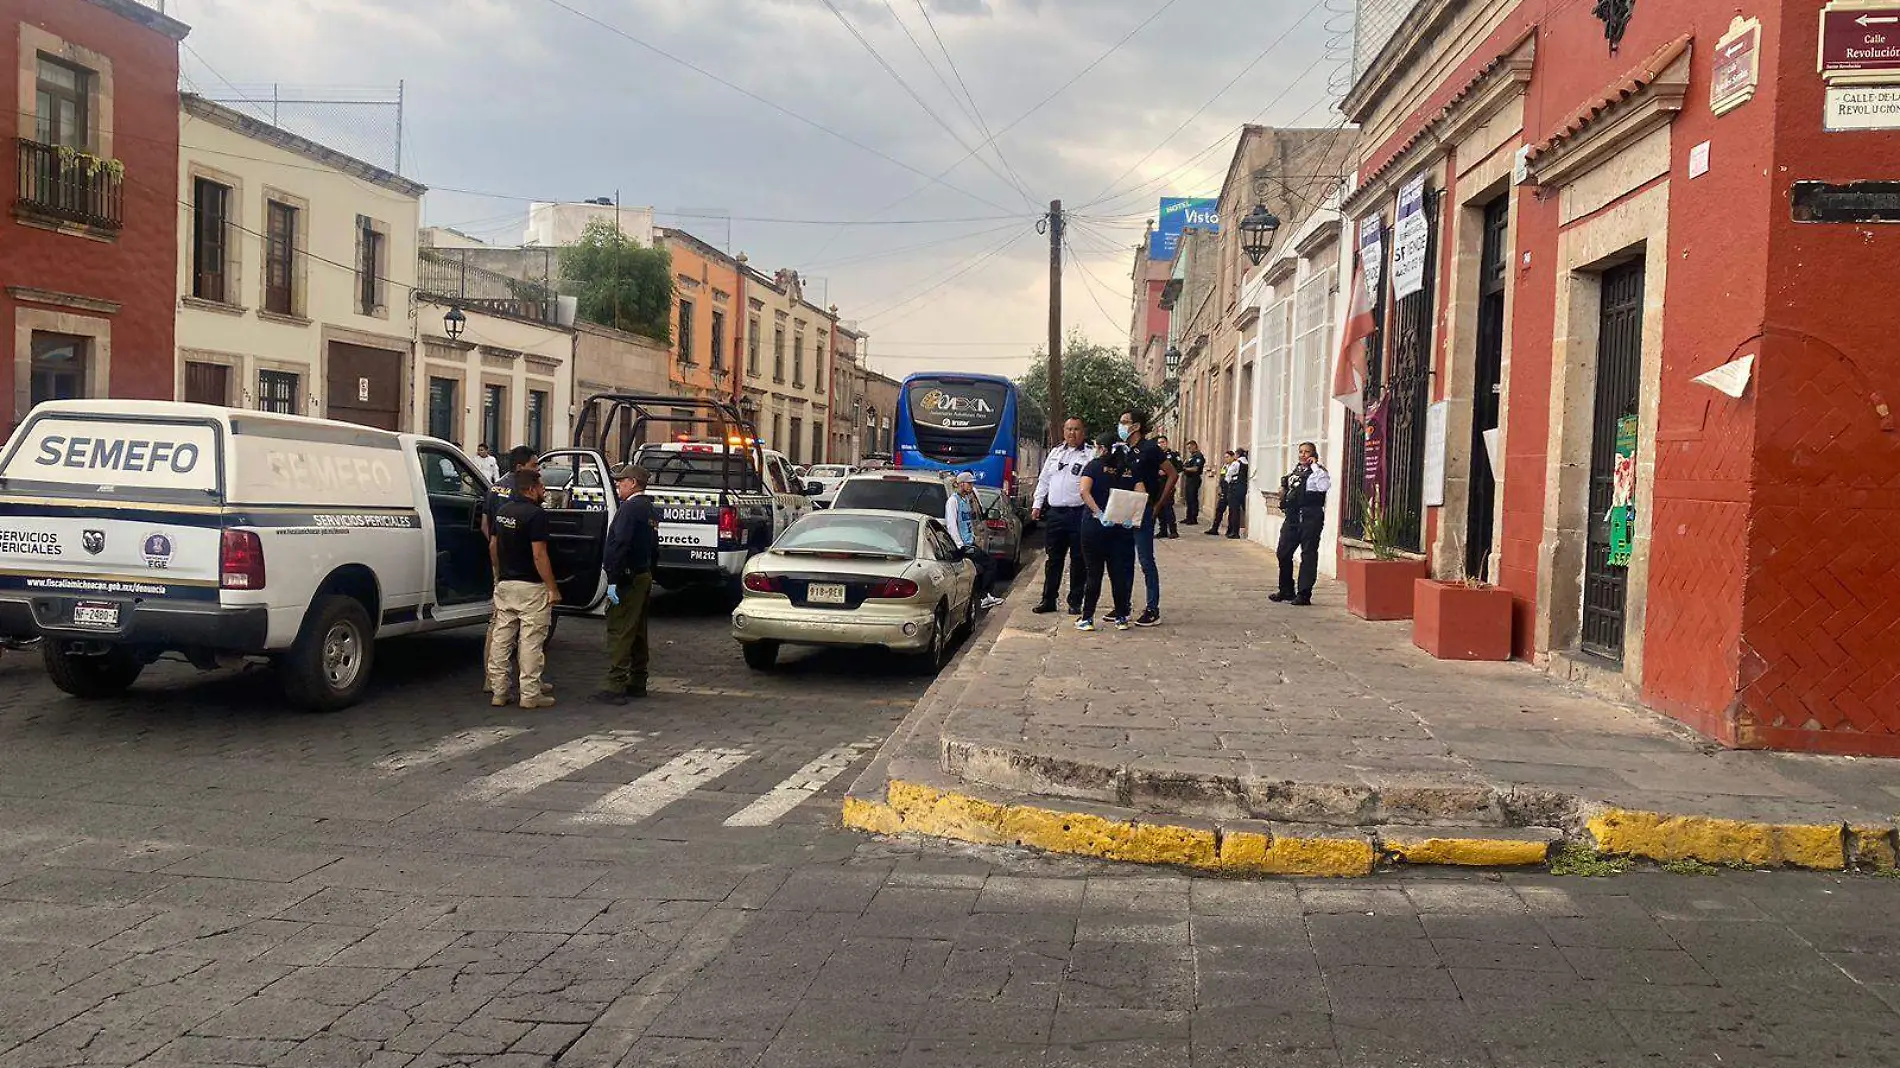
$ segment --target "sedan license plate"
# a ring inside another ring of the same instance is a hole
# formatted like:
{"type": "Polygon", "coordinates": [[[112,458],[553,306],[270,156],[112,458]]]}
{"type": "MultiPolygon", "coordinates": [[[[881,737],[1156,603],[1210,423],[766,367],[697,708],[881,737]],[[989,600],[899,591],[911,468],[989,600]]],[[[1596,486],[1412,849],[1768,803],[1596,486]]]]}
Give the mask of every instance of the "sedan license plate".
{"type": "Polygon", "coordinates": [[[841,605],[846,603],[845,585],[836,583],[810,583],[807,588],[807,600],[812,603],[841,605]]]}
{"type": "Polygon", "coordinates": [[[74,605],[72,620],[75,625],[108,628],[116,628],[120,621],[120,605],[112,602],[80,602],[74,605]]]}

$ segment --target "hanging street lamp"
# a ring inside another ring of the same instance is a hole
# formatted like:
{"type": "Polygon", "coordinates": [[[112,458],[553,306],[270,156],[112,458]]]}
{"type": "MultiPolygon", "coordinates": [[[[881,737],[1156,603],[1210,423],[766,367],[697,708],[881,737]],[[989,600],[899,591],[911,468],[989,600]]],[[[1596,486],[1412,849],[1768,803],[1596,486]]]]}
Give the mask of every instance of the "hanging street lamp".
{"type": "Polygon", "coordinates": [[[1281,220],[1262,204],[1256,204],[1250,212],[1240,220],[1238,225],[1241,232],[1241,248],[1253,265],[1258,266],[1271,247],[1273,236],[1281,224],[1281,220]]]}

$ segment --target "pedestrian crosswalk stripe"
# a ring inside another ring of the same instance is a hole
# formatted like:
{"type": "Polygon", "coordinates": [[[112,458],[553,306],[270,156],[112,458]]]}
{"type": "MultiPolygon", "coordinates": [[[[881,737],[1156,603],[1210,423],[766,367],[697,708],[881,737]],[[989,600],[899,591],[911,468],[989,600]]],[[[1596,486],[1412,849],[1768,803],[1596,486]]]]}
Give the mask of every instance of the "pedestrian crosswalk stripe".
{"type": "Polygon", "coordinates": [[[526,793],[536,788],[558,780],[615,755],[639,743],[644,736],[634,731],[610,731],[581,737],[562,744],[475,781],[463,793],[467,800],[492,802],[526,793]]]}
{"type": "Polygon", "coordinates": [[[747,761],[751,756],[745,750],[718,748],[714,749],[693,749],[595,801],[573,817],[580,822],[627,825],[637,823],[747,761]]]}
{"type": "Polygon", "coordinates": [[[849,769],[863,753],[877,745],[876,739],[838,746],[823,753],[765,794],[723,822],[729,827],[756,827],[769,826],[828,785],[849,769]]]}
{"type": "Polygon", "coordinates": [[[527,728],[514,726],[495,726],[465,730],[441,739],[429,746],[384,758],[373,765],[376,770],[392,773],[455,759],[499,743],[526,732],[527,728]]]}

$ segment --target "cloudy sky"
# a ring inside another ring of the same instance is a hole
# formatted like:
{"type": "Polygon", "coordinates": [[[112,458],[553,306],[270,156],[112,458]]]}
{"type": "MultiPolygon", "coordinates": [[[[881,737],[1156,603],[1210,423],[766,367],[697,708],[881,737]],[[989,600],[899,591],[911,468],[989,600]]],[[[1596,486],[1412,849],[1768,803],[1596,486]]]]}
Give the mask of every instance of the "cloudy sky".
{"type": "MultiPolygon", "coordinates": [[[[528,201],[618,195],[766,269],[794,266],[809,278],[807,291],[870,331],[873,364],[892,374],[942,367],[1016,374],[1046,333],[1047,242],[1033,224],[1055,196],[1071,210],[1073,259],[1065,277],[1064,321],[1102,343],[1126,344],[1130,305],[1130,253],[1160,196],[1216,193],[1240,123],[1330,125],[1328,9],[1316,0],[922,0],[727,0],[170,0],[167,9],[193,26],[182,63],[188,84],[212,96],[266,100],[272,82],[294,93],[346,97],[406,83],[403,173],[431,186],[425,219],[507,244],[519,240],[528,201]],[[908,91],[851,32],[854,28],[902,79],[908,91]],[[998,134],[999,157],[977,123],[998,134]]],[[[394,137],[383,108],[329,107],[296,114],[334,145],[386,164],[394,137]]]]}

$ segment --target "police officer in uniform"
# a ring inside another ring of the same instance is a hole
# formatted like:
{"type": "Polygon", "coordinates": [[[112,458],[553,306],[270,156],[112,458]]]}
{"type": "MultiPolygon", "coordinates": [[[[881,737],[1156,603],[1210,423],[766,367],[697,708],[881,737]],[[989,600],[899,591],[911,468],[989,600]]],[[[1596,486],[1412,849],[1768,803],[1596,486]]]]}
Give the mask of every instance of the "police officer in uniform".
{"type": "MultiPolygon", "coordinates": [[[[1170,493],[1163,500],[1158,514],[1156,537],[1167,539],[1179,539],[1179,531],[1176,510],[1176,494],[1170,493]]],[[[1156,442],[1166,460],[1172,463],[1176,471],[1182,471],[1184,463],[1182,455],[1172,449],[1169,440],[1164,434],[1156,438],[1156,442]]]]}
{"type": "MultiPolygon", "coordinates": [[[[482,531],[490,546],[491,572],[498,580],[501,568],[495,537],[495,517],[514,495],[518,473],[526,471],[538,473],[538,455],[534,449],[523,445],[512,448],[508,455],[509,470],[491,485],[483,500],[482,531]]],[[[543,680],[542,693],[553,694],[553,684],[543,680]]],[[[484,693],[492,692],[485,676],[484,693]]],[[[553,634],[554,624],[550,621],[549,636],[553,634]]],[[[512,667],[508,677],[514,677],[512,667]]]]}
{"type": "Polygon", "coordinates": [[[1198,524],[1203,476],[1207,461],[1196,442],[1188,441],[1185,445],[1186,452],[1179,465],[1182,472],[1180,494],[1185,506],[1185,523],[1192,527],[1198,524]]]}
{"type": "Polygon", "coordinates": [[[1084,565],[1082,553],[1082,524],[1086,513],[1081,490],[1082,471],[1095,454],[1086,441],[1086,426],[1080,418],[1070,418],[1063,427],[1063,442],[1048,454],[1038,479],[1031,516],[1036,521],[1045,522],[1045,565],[1042,597],[1032,611],[1041,614],[1057,611],[1056,597],[1066,563],[1069,572],[1066,605],[1070,616],[1081,615],[1083,603],[1084,565]]]}
{"type": "Polygon", "coordinates": [[[1268,598],[1274,602],[1305,606],[1311,604],[1311,594],[1317,578],[1319,545],[1324,526],[1327,493],[1331,488],[1331,475],[1318,463],[1316,446],[1309,441],[1299,444],[1297,465],[1281,481],[1280,504],[1285,517],[1277,549],[1279,568],[1279,590],[1268,598]],[[1293,562],[1296,549],[1301,554],[1297,590],[1293,562]]]}
{"type": "Polygon", "coordinates": [[[487,673],[494,707],[507,706],[510,675],[518,676],[520,708],[533,710],[552,707],[555,699],[545,692],[542,677],[553,608],[562,600],[549,555],[549,524],[541,505],[545,493],[537,470],[517,471],[509,500],[493,515],[493,551],[496,568],[493,621],[487,653],[487,673]]]}
{"type": "Polygon", "coordinates": [[[606,536],[603,564],[610,583],[609,604],[606,614],[606,642],[609,665],[601,690],[596,693],[595,702],[616,705],[647,697],[649,662],[648,626],[654,567],[658,553],[657,519],[650,499],[644,493],[651,475],[640,465],[624,464],[613,469],[614,490],[621,504],[606,536]]]}
{"type": "Polygon", "coordinates": [[[1233,478],[1237,470],[1235,454],[1232,450],[1227,450],[1223,455],[1216,482],[1216,500],[1211,526],[1202,533],[1209,535],[1220,535],[1224,519],[1232,502],[1231,486],[1233,478]]]}

